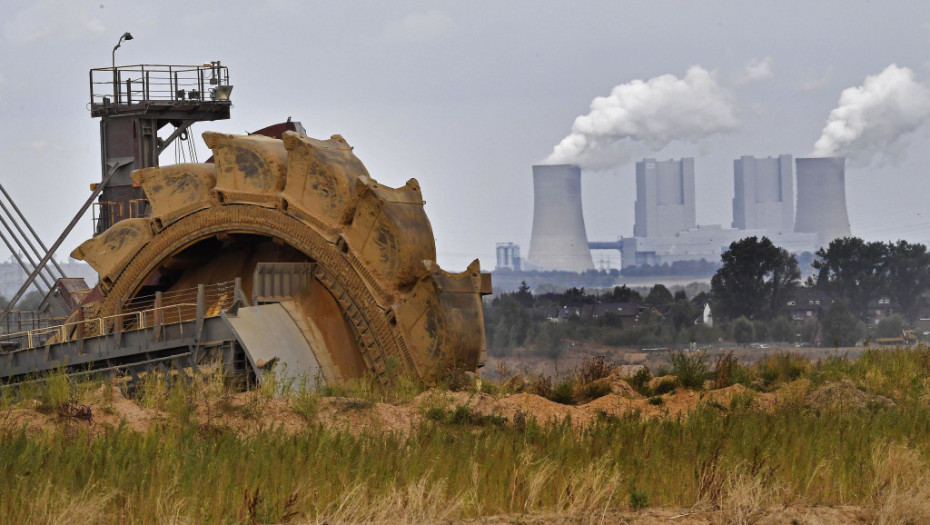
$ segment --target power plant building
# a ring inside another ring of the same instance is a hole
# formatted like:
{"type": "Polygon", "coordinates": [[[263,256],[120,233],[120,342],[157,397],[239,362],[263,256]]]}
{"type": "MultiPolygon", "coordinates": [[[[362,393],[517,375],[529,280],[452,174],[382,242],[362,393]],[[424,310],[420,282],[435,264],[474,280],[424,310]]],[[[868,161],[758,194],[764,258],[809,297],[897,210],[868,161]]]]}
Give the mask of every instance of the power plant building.
{"type": "Polygon", "coordinates": [[[794,232],[793,164],[791,155],[781,155],[776,158],[756,158],[748,155],[734,161],[734,181],[733,218],[732,227],[741,230],[764,230],[774,233],[794,232]]]}
{"type": "MultiPolygon", "coordinates": [[[[765,158],[744,156],[734,160],[733,228],[724,228],[719,225],[697,225],[695,203],[695,167],[693,158],[664,161],[645,159],[636,163],[636,191],[634,235],[609,244],[620,248],[622,266],[661,265],[684,261],[718,262],[731,243],[749,237],[767,237],[778,246],[792,253],[814,252],[834,239],[851,235],[845,196],[845,159],[841,157],[793,159],[791,154],[765,158]]],[[[534,189],[534,216],[529,255],[521,261],[518,247],[510,243],[498,245],[498,269],[582,271],[594,269],[582,212],[580,168],[573,165],[533,165],[534,189]]]]}
{"type": "Polygon", "coordinates": [[[794,232],[815,233],[818,238],[818,246],[825,247],[834,239],[851,236],[851,232],[846,205],[845,186],[845,157],[823,157],[819,158],[796,158],[797,178],[797,207],[794,232]]]}
{"type": "Polygon", "coordinates": [[[507,243],[497,243],[496,250],[496,266],[495,270],[508,270],[520,272],[522,268],[520,253],[520,246],[508,241],[507,243]]]}
{"type": "Polygon", "coordinates": [[[696,227],[694,158],[684,158],[680,160],[658,161],[649,158],[636,163],[636,190],[634,236],[647,238],[670,236],[696,227]]]}
{"type": "Polygon", "coordinates": [[[694,160],[688,157],[677,161],[657,162],[650,158],[636,164],[637,185],[636,218],[633,237],[624,237],[621,242],[622,266],[650,265],[655,266],[683,261],[698,261],[719,262],[721,254],[728,249],[731,243],[747,237],[768,237],[777,245],[793,253],[817,250],[817,235],[809,233],[794,233],[792,156],[782,155],[776,158],[761,159],[745,156],[734,161],[734,171],[733,228],[724,228],[719,225],[696,225],[694,160]]]}
{"type": "Polygon", "coordinates": [[[777,246],[791,253],[814,252],[817,247],[815,234],[791,232],[780,234],[764,230],[740,230],[729,228],[724,228],[720,225],[700,225],[690,230],[683,231],[671,236],[648,238],[631,237],[622,239],[621,245],[622,263],[624,267],[636,265],[647,265],[656,266],[683,261],[698,261],[702,259],[709,262],[720,263],[720,257],[729,247],[731,243],[745,238],[754,236],[758,238],[767,237],[777,246]]]}
{"type": "Polygon", "coordinates": [[[534,191],[534,214],[530,247],[525,266],[542,270],[560,270],[580,273],[595,268],[588,245],[582,208],[580,167],[572,165],[534,165],[533,169],[534,191]]]}

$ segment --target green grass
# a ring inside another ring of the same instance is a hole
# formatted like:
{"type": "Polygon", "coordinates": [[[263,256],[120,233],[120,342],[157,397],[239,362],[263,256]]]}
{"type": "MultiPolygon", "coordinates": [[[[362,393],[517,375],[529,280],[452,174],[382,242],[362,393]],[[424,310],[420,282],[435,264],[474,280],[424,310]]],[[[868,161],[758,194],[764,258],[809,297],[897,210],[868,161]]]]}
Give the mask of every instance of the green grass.
{"type": "Polygon", "coordinates": [[[93,521],[115,524],[129,508],[136,523],[158,523],[174,515],[200,523],[248,523],[251,512],[259,522],[278,522],[293,514],[312,518],[339,516],[348,497],[356,498],[352,512],[363,518],[378,517],[364,506],[400,496],[426,498],[422,490],[437,488],[436,501],[407,501],[412,505],[427,505],[423,512],[440,513],[449,508],[458,516],[536,511],[589,511],[601,507],[639,507],[644,500],[656,505],[686,506],[723,496],[728,474],[743,472],[784,488],[786,502],[802,499],[825,504],[863,503],[874,495],[872,452],[889,442],[905,444],[925,460],[930,449],[930,410],[922,406],[878,412],[812,414],[800,412],[769,414],[737,410],[723,414],[713,409],[700,409],[682,420],[642,419],[635,415],[598,424],[580,433],[566,425],[535,429],[532,433],[498,425],[473,426],[462,413],[440,422],[428,421],[409,438],[378,434],[357,435],[316,427],[296,436],[269,430],[249,437],[228,433],[201,435],[197,425],[169,425],[141,434],[119,427],[94,438],[81,425],[40,435],[9,429],[0,434],[0,468],[9,480],[0,494],[0,521],[28,522],[42,503],[35,498],[49,487],[74,504],[96,501],[100,511],[93,521]],[[409,495],[411,488],[422,487],[418,495],[409,495]]]}
{"type": "MultiPolygon", "coordinates": [[[[166,419],[140,434],[124,426],[103,429],[72,421],[38,433],[12,424],[0,424],[0,471],[6,475],[0,494],[0,523],[61,522],[132,523],[278,523],[292,521],[431,521],[487,515],[538,512],[597,512],[607,509],[639,509],[649,505],[686,507],[700,503],[734,508],[756,499],[767,505],[795,504],[866,505],[892,512],[903,494],[915,496],[907,501],[928,501],[921,489],[930,485],[930,403],[927,399],[930,356],[926,348],[870,351],[854,362],[839,356],[812,365],[788,356],[745,368],[770,389],[794,378],[816,384],[845,379],[870,392],[893,397],[896,407],[814,411],[792,403],[768,412],[752,409],[751,394],[724,407],[706,402],[684,417],[646,418],[637,413],[602,418],[583,430],[566,423],[542,426],[524,415],[520,423],[479,417],[466,407],[432,406],[425,408],[423,422],[406,437],[373,430],[356,434],[311,423],[296,435],[272,428],[249,434],[219,428],[207,429],[191,415],[191,401],[207,399],[219,412],[225,391],[214,381],[166,387],[155,378],[139,388],[140,403],[163,409],[166,419]]],[[[362,394],[365,406],[394,395],[410,399],[409,385],[402,394],[376,393],[361,384],[343,389],[254,392],[258,404],[270,396],[287,401],[296,413],[313,422],[323,393],[362,394]]],[[[25,392],[50,403],[94,389],[53,376],[46,386],[29,386],[25,392]]],[[[27,406],[24,400],[4,389],[0,396],[4,407],[27,406]]]]}

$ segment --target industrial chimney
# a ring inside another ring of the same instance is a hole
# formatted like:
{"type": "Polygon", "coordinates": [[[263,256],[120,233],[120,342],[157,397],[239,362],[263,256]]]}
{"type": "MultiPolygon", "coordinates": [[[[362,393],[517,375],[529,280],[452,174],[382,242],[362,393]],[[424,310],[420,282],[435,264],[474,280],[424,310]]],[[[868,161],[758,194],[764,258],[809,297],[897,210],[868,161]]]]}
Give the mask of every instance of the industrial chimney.
{"type": "Polygon", "coordinates": [[[796,158],[797,190],[797,201],[795,225],[795,232],[817,233],[818,237],[818,245],[824,247],[837,238],[847,237],[851,235],[846,204],[845,187],[845,157],[823,157],[819,158],[796,158]]]}
{"type": "Polygon", "coordinates": [[[545,270],[556,270],[571,271],[580,273],[595,268],[588,245],[582,209],[580,167],[572,165],[533,165],[534,187],[534,214],[531,240],[527,260],[545,270]]]}

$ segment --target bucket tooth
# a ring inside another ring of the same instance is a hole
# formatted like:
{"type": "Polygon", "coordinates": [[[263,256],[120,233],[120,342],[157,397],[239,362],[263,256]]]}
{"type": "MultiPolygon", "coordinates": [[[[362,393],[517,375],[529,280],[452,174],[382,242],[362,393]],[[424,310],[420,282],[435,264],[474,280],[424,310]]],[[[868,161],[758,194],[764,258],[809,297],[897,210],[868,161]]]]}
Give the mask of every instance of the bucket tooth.
{"type": "Polygon", "coordinates": [[[367,169],[355,155],[345,139],[336,134],[327,140],[318,140],[293,132],[285,132],[283,139],[288,155],[288,178],[283,194],[288,204],[289,213],[300,215],[315,224],[326,228],[337,227],[346,220],[355,195],[357,178],[369,175],[367,169]]]}
{"type": "Polygon", "coordinates": [[[101,284],[105,284],[113,282],[132,257],[154,237],[150,218],[136,218],[121,221],[112,226],[103,233],[86,241],[80,245],[71,253],[71,257],[88,262],[100,275],[101,284]]]}
{"type": "Polygon", "coordinates": [[[409,352],[420,376],[428,383],[437,381],[447,366],[455,366],[470,370],[476,369],[481,356],[486,350],[482,306],[480,297],[481,279],[480,268],[476,259],[463,273],[450,273],[442,270],[435,262],[423,260],[424,274],[396,310],[397,324],[404,335],[409,352]]]}
{"type": "Polygon", "coordinates": [[[216,190],[222,193],[224,202],[237,203],[251,203],[268,206],[275,206],[277,194],[284,189],[287,177],[287,153],[281,140],[259,135],[242,136],[209,132],[204,132],[203,137],[207,145],[213,150],[216,169],[216,190]]]}
{"type": "Polygon", "coordinates": [[[404,186],[396,189],[384,186],[367,177],[360,177],[357,183],[355,211],[351,224],[343,234],[350,250],[386,289],[405,288],[413,284],[423,273],[422,260],[435,260],[436,254],[432,229],[423,207],[423,198],[417,181],[412,179],[404,186]]]}
{"type": "Polygon", "coordinates": [[[158,218],[162,226],[166,226],[187,214],[212,205],[212,191],[216,184],[216,167],[212,164],[178,164],[157,168],[146,168],[133,172],[132,177],[134,183],[141,186],[151,207],[153,217],[158,218]]]}

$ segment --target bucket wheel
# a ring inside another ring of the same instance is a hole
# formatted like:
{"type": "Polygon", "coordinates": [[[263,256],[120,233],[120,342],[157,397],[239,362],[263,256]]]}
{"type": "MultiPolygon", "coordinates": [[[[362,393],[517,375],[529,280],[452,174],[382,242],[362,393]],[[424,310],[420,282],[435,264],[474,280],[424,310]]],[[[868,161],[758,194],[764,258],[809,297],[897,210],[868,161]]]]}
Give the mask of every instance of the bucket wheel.
{"type": "Polygon", "coordinates": [[[99,272],[101,299],[90,306],[98,316],[113,315],[124,301],[141,295],[240,278],[246,295],[251,293],[253,272],[259,262],[312,262],[312,280],[293,302],[318,336],[314,350],[330,362],[327,381],[339,381],[370,374],[387,386],[402,373],[413,374],[430,385],[451,365],[475,371],[485,350],[481,293],[491,291],[487,276],[482,277],[477,259],[462,273],[447,273],[436,264],[435,243],[418,182],[412,179],[398,189],[376,183],[341,135],[320,141],[289,130],[281,140],[258,135],[242,136],[207,132],[203,138],[214,154],[214,163],[173,165],[134,171],[132,180],[146,192],[151,216],[124,220],[79,246],[71,255],[87,262],[99,272]]]}

